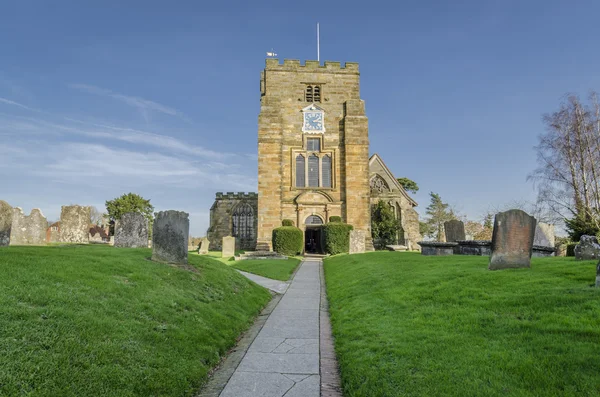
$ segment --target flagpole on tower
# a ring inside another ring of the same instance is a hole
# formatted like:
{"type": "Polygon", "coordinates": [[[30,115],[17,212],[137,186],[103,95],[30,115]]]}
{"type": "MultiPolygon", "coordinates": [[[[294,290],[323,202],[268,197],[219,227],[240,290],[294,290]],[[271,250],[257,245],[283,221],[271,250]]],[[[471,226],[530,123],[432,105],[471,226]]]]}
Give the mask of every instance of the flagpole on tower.
{"type": "Polygon", "coordinates": [[[319,24],[317,21],[317,59],[320,63],[320,35],[319,28],[319,24]]]}

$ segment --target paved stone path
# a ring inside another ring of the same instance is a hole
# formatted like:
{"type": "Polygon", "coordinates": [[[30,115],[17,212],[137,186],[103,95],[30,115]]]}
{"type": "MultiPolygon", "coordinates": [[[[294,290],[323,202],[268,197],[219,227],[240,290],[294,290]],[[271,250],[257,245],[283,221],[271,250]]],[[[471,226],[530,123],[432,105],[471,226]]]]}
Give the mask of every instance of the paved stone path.
{"type": "Polygon", "coordinates": [[[248,396],[281,397],[319,397],[321,381],[320,372],[320,325],[321,283],[320,279],[321,263],[320,259],[305,259],[296,274],[287,290],[265,323],[222,392],[220,397],[244,397],[248,396]]]}
{"type": "Polygon", "coordinates": [[[238,270],[238,272],[259,285],[279,294],[283,294],[286,292],[289,285],[289,282],[280,281],[267,278],[257,275],[238,270]]]}

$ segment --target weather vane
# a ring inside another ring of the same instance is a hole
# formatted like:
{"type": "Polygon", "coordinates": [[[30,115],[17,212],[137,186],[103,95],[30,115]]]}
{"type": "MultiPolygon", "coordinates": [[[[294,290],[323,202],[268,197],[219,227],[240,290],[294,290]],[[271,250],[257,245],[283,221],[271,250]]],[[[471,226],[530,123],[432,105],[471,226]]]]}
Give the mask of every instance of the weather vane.
{"type": "Polygon", "coordinates": [[[274,52],[273,47],[270,52],[266,52],[267,57],[275,57],[278,55],[274,52]]]}

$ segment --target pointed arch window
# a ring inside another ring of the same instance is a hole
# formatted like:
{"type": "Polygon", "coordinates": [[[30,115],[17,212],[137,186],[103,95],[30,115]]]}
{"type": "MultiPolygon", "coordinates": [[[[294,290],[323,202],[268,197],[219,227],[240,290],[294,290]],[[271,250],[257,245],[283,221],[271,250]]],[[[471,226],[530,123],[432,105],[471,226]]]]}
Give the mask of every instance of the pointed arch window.
{"type": "Polygon", "coordinates": [[[247,203],[242,203],[235,208],[233,214],[233,236],[241,239],[245,239],[252,238],[254,234],[254,214],[253,209],[251,205],[247,203]]]}
{"type": "Polygon", "coordinates": [[[319,187],[319,157],[315,154],[311,154],[308,159],[308,187],[319,187]]]}
{"type": "Polygon", "coordinates": [[[326,155],[321,159],[322,165],[322,186],[328,188],[332,187],[332,166],[331,157],[330,155],[326,155]]]}
{"type": "Polygon", "coordinates": [[[305,187],[305,157],[301,154],[299,154],[296,158],[296,187],[305,187]]]}

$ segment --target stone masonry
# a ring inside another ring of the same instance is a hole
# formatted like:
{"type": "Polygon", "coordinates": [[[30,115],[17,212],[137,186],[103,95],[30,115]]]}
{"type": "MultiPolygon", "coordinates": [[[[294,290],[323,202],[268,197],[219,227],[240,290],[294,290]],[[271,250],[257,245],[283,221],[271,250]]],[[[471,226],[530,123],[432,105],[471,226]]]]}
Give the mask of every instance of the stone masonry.
{"type": "Polygon", "coordinates": [[[0,200],[0,247],[9,245],[10,241],[11,230],[13,214],[13,209],[6,201],[0,200]]]}
{"type": "Polygon", "coordinates": [[[281,65],[277,59],[267,59],[265,68],[261,75],[261,109],[258,122],[258,215],[257,250],[272,249],[272,230],[280,226],[283,219],[293,219],[301,229],[305,229],[305,221],[312,215],[318,216],[325,224],[331,216],[340,216],[344,222],[353,225],[355,230],[362,230],[370,241],[369,153],[368,124],[363,102],[360,98],[358,64],[348,62],[343,68],[339,62],[327,62],[322,66],[316,61],[306,61],[304,66],[297,60],[285,60],[281,65]],[[295,166],[294,160],[299,153],[307,154],[307,138],[317,138],[321,140],[320,149],[315,154],[321,160],[327,155],[332,161],[331,187],[298,187],[294,184],[295,166]],[[303,117],[302,110],[313,103],[322,109],[325,115],[324,122],[326,132],[315,134],[302,133],[303,117]],[[304,94],[308,85],[320,87],[320,98],[309,98],[304,94]]]}
{"type": "Polygon", "coordinates": [[[146,248],[148,245],[148,221],[143,214],[131,212],[123,214],[120,220],[115,221],[115,234],[114,245],[115,247],[138,248],[146,248]]]}
{"type": "Polygon", "coordinates": [[[85,244],[89,243],[90,208],[91,207],[86,206],[73,205],[69,206],[61,206],[60,231],[60,241],[64,243],[85,244]]]}
{"type": "Polygon", "coordinates": [[[189,214],[181,211],[168,210],[170,211],[162,211],[157,213],[153,224],[152,243],[152,260],[162,262],[181,264],[187,264],[188,258],[189,218],[189,214]]]}
{"type": "Polygon", "coordinates": [[[512,268],[530,267],[536,223],[536,219],[521,210],[515,209],[499,213],[495,215],[492,243],[492,251],[488,269],[493,270],[512,268]]]}
{"type": "Polygon", "coordinates": [[[221,245],[223,237],[230,236],[236,237],[236,248],[243,250],[254,250],[256,247],[256,240],[258,204],[258,198],[257,193],[235,193],[231,192],[225,193],[218,192],[214,202],[210,210],[210,225],[207,232],[207,236],[211,243],[211,248],[218,250],[222,249],[221,245]],[[234,222],[243,221],[243,228],[234,227],[234,222]],[[246,211],[238,211],[244,208],[246,205],[246,211]]]}
{"type": "Polygon", "coordinates": [[[40,209],[33,209],[29,216],[25,216],[21,208],[17,207],[13,209],[12,225],[10,235],[10,245],[46,245],[46,238],[47,220],[42,213],[40,209]]]}

